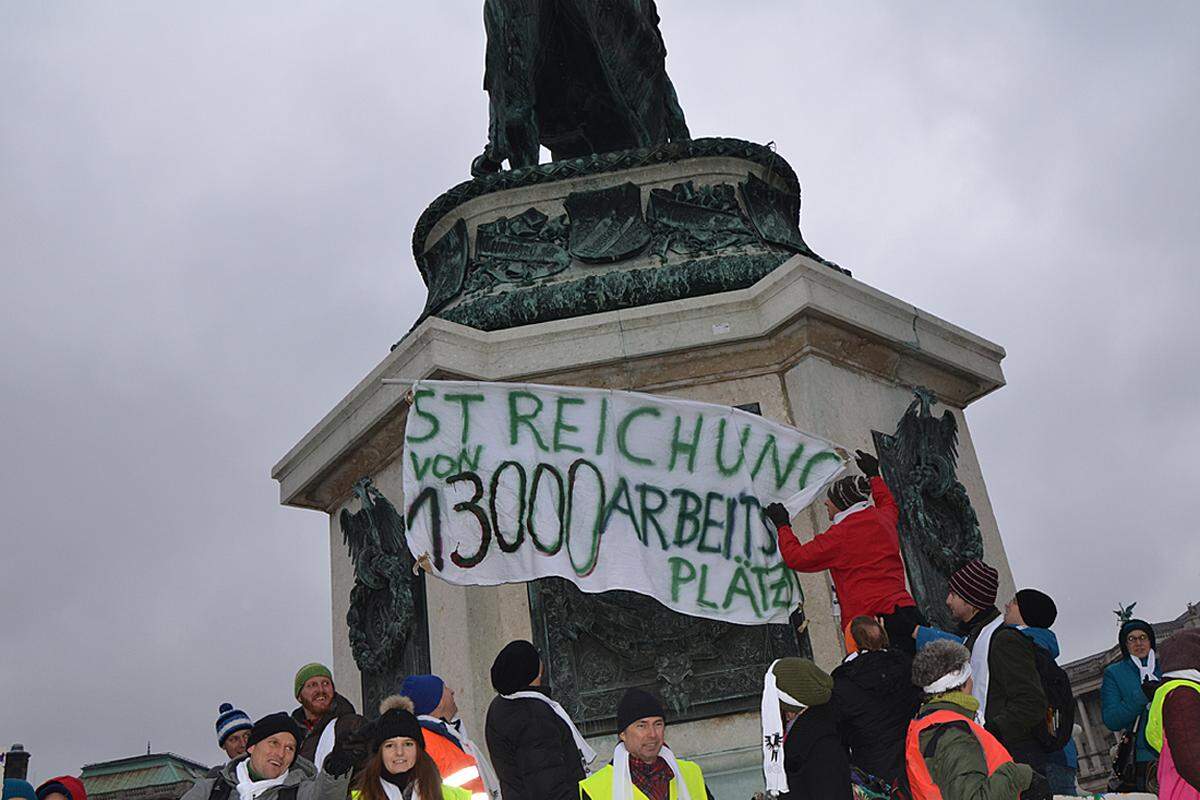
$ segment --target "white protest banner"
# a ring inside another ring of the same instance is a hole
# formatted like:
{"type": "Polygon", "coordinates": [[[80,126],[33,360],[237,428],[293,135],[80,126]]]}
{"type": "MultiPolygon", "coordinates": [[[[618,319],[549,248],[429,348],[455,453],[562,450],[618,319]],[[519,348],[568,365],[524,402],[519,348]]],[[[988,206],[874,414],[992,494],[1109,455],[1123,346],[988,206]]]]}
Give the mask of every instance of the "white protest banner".
{"type": "Polygon", "coordinates": [[[413,384],[403,457],[408,547],[427,570],[452,584],[493,585],[559,575],[588,593],[620,588],[649,595],[678,612],[742,624],[784,622],[801,598],[799,583],[780,558],[774,531],[760,510],[772,502],[784,502],[793,516],[816,498],[844,468],[845,460],[830,442],[731,407],[621,391],[528,384],[428,381],[413,384]]]}

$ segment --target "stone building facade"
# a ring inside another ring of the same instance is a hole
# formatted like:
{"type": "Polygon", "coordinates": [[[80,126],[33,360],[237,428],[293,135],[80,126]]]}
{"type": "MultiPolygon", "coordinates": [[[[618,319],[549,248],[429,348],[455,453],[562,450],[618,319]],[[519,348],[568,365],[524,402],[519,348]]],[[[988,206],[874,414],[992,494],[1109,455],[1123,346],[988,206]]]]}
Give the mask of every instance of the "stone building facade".
{"type": "MultiPolygon", "coordinates": [[[[1090,792],[1104,790],[1111,771],[1111,748],[1118,742],[1118,735],[1105,727],[1102,717],[1100,691],[1104,669],[1120,657],[1119,647],[1115,644],[1109,649],[1063,665],[1071,683],[1077,706],[1077,723],[1082,730],[1076,739],[1079,755],[1079,785],[1090,792]]],[[[1185,612],[1173,620],[1152,624],[1159,644],[1178,631],[1189,628],[1200,627],[1200,604],[1189,604],[1185,612]]]]}

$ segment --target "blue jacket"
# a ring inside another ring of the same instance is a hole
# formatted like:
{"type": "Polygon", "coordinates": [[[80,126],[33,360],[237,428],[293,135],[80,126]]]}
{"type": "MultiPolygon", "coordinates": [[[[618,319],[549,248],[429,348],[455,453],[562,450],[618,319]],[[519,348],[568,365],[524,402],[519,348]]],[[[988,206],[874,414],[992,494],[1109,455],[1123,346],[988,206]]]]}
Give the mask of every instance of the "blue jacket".
{"type": "MultiPolygon", "coordinates": [[[[1139,762],[1152,762],[1159,756],[1148,744],[1145,737],[1145,729],[1149,711],[1149,703],[1140,686],[1139,672],[1128,656],[1109,666],[1104,670],[1101,688],[1102,719],[1106,727],[1115,732],[1127,731],[1139,720],[1135,759],[1139,762]]],[[[1155,674],[1161,678],[1161,668],[1156,667],[1155,674]]]]}
{"type": "Polygon", "coordinates": [[[961,644],[965,642],[965,637],[961,636],[936,628],[928,626],[918,626],[915,641],[915,648],[919,651],[932,642],[943,639],[957,642],[961,644]]]}
{"type": "MultiPolygon", "coordinates": [[[[1056,662],[1060,652],[1060,648],[1056,636],[1050,629],[1044,628],[1025,627],[1019,629],[1038,646],[1047,651],[1056,662]]],[[[1052,763],[1062,765],[1076,771],[1078,767],[1078,754],[1073,735],[1062,750],[1049,754],[1047,759],[1052,763]]]]}

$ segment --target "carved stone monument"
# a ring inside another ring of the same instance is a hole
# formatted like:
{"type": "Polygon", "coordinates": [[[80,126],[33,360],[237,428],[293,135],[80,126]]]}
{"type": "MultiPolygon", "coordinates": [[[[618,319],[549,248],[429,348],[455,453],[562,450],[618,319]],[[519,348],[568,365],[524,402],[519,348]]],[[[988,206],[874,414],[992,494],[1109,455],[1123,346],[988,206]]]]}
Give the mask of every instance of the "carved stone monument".
{"type": "MultiPolygon", "coordinates": [[[[472,168],[477,175],[431,202],[414,227],[413,256],[428,291],[426,306],[414,325],[371,372],[274,467],[284,504],[326,512],[331,520],[333,639],[338,688],[373,714],[375,701],[409,671],[431,669],[454,685],[465,721],[481,741],[493,656],[512,638],[530,638],[544,652],[554,694],[604,755],[612,749],[616,697],[630,685],[654,689],[672,709],[671,744],[677,754],[700,761],[717,796],[747,796],[762,786],[757,702],[764,668],[780,655],[810,654],[828,670],[841,660],[841,626],[827,573],[800,576],[806,599],[789,626],[737,626],[678,615],[646,597],[624,592],[586,595],[558,578],[522,585],[461,587],[413,575],[411,556],[400,546],[405,387],[383,381],[431,378],[520,381],[630,389],[739,406],[854,448],[872,447],[871,430],[901,428],[878,443],[887,479],[904,482],[906,548],[915,594],[929,612],[940,589],[924,577],[972,547],[1000,570],[1003,594],[1013,585],[962,410],[1002,384],[1002,348],[867,286],[809,248],[799,228],[800,186],[791,166],[771,148],[731,138],[690,139],[665,69],[653,3],[604,4],[624,21],[592,13],[593,4],[554,0],[536,6],[571,32],[540,26],[537,40],[503,23],[516,4],[488,0],[488,85],[492,114],[489,147],[472,168]],[[500,36],[518,63],[536,49],[553,54],[559,71],[515,76],[493,67],[500,36]],[[530,81],[571,95],[589,86],[603,96],[576,119],[571,102],[545,93],[532,113],[521,103],[530,81]],[[563,54],[567,36],[587,38],[601,62],[563,54]],[[939,421],[928,415],[932,394],[909,406],[915,386],[929,387],[948,410],[939,421]],[[615,23],[636,33],[625,52],[607,46],[615,23]],[[549,145],[557,160],[538,165],[530,140],[549,145]],[[960,501],[968,497],[978,525],[972,529],[960,501]],[[642,94],[626,107],[633,84],[642,94]]],[[[829,521],[813,507],[796,522],[801,539],[824,529],[829,521]]]]}

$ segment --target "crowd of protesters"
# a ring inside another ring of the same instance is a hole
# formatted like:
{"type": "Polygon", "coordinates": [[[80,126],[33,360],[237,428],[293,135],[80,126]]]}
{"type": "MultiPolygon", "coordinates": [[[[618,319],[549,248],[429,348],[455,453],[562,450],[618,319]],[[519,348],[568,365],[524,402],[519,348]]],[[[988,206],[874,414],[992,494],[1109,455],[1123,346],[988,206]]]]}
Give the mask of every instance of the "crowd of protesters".
{"type": "MultiPolygon", "coordinates": [[[[1021,589],[1001,610],[997,605],[999,572],[981,560],[971,560],[950,576],[946,606],[958,629],[944,632],[927,624],[907,589],[896,526],[898,509],[872,455],[858,451],[859,476],[844,477],[832,484],[825,502],[832,527],[807,543],[800,543],[782,506],[768,506],[766,516],[776,527],[782,558],[796,571],[829,570],[848,621],[844,631],[847,655],[830,675],[807,658],[779,658],[764,671],[761,710],[763,768],[768,796],[793,800],[848,800],[853,797],[964,800],[1033,800],[1077,793],[1077,755],[1072,735],[1074,703],[1065,674],[1057,665],[1054,599],[1037,589],[1021,589]]],[[[317,662],[300,667],[294,678],[295,711],[271,713],[255,721],[228,702],[219,706],[216,740],[228,759],[195,783],[182,800],[265,800],[706,800],[713,797],[699,764],[677,757],[666,743],[669,714],[657,696],[638,688],[629,689],[613,709],[618,739],[611,759],[603,763],[543,682],[545,661],[531,642],[514,640],[498,653],[491,668],[492,698],[482,742],[472,737],[459,717],[453,688],[437,675],[409,675],[368,721],[336,690],[332,671],[317,662]]],[[[1200,629],[1180,631],[1158,648],[1151,625],[1131,619],[1119,629],[1120,659],[1105,669],[1101,693],[1104,724],[1122,736],[1111,789],[1156,791],[1168,800],[1200,800],[1200,629]]],[[[88,800],[79,780],[64,775],[34,789],[23,781],[5,781],[3,800],[88,800]]]]}

